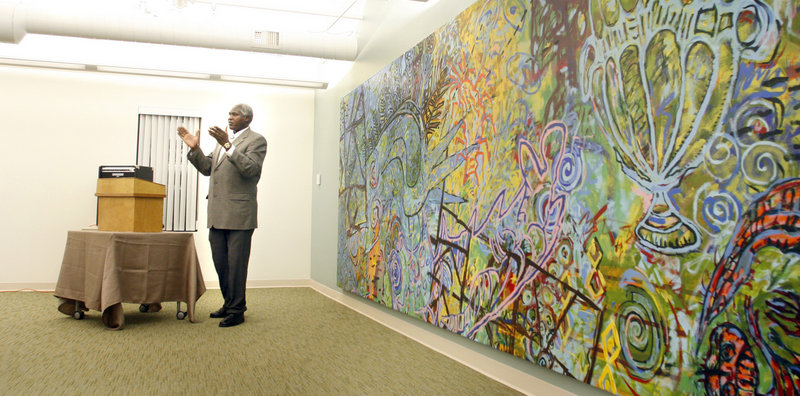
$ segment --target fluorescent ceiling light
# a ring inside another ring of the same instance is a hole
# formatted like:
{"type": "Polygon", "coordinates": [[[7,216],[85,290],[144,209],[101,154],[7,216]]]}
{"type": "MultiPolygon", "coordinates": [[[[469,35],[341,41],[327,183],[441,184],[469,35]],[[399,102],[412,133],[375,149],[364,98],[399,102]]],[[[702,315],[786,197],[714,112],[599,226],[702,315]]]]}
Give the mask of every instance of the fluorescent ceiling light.
{"type": "Polygon", "coordinates": [[[322,89],[327,88],[327,83],[318,81],[309,81],[289,80],[266,78],[252,77],[240,76],[220,75],[220,80],[224,81],[237,82],[253,83],[271,85],[277,85],[309,88],[322,89]]]}
{"type": "Polygon", "coordinates": [[[145,75],[169,77],[187,78],[196,79],[210,79],[211,75],[206,73],[184,72],[179,71],[159,70],[144,69],[124,67],[106,66],[97,65],[96,67],[97,71],[104,72],[130,74],[145,75]]]}
{"type": "Polygon", "coordinates": [[[317,80],[321,65],[327,60],[317,58],[231,50],[144,43],[29,34],[18,44],[8,44],[0,43],[0,57],[58,62],[137,68],[141,69],[181,71],[212,74],[223,74],[298,80],[317,80]]]}
{"type": "Polygon", "coordinates": [[[0,43],[0,59],[7,59],[1,63],[26,66],[84,70],[86,65],[99,65],[90,69],[98,71],[198,79],[207,79],[211,76],[220,75],[238,77],[240,82],[263,84],[264,78],[280,85],[289,85],[285,81],[299,81],[301,86],[323,89],[330,84],[336,84],[354,62],[297,56],[169,45],[29,34],[18,44],[0,43]],[[245,82],[242,77],[252,78],[245,82]]]}
{"type": "Polygon", "coordinates": [[[206,73],[187,72],[167,70],[160,70],[124,67],[97,65],[98,66],[58,62],[52,62],[22,59],[0,58],[0,65],[25,66],[29,67],[95,71],[100,72],[165,77],[234,82],[282,86],[317,89],[326,89],[329,83],[322,81],[312,81],[257,77],[225,75],[214,75],[206,73]]]}
{"type": "Polygon", "coordinates": [[[0,64],[7,65],[22,66],[35,67],[80,70],[85,70],[86,66],[82,64],[59,62],[44,61],[36,60],[22,59],[4,58],[0,58],[0,64]]]}

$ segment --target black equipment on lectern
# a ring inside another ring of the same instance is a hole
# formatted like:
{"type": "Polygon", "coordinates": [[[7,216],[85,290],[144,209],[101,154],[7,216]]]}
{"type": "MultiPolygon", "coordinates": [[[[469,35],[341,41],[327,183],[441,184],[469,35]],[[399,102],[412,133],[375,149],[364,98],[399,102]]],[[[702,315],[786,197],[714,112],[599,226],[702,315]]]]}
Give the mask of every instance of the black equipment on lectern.
{"type": "Polygon", "coordinates": [[[153,172],[152,167],[135,165],[117,166],[104,165],[99,167],[99,178],[109,178],[132,177],[153,182],[153,172]]]}

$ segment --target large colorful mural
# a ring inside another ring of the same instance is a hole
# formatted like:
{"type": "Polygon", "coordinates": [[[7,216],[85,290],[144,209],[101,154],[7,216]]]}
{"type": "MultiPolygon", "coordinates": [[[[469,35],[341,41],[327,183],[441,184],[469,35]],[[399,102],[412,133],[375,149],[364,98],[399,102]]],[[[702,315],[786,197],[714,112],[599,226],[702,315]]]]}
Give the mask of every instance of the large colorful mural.
{"type": "Polygon", "coordinates": [[[797,1],[770,0],[495,0],[477,2],[343,98],[341,106],[338,281],[341,288],[473,340],[616,394],[800,395],[800,15],[797,1]]]}

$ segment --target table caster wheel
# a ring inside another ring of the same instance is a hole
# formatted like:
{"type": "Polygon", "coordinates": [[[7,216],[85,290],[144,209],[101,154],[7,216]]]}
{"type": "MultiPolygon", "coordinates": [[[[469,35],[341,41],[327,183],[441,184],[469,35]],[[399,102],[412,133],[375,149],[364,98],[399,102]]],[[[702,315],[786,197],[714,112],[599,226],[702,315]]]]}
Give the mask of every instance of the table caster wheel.
{"type": "Polygon", "coordinates": [[[79,310],[76,310],[72,315],[75,320],[81,320],[83,319],[85,315],[83,311],[79,310]]]}
{"type": "Polygon", "coordinates": [[[187,313],[183,311],[178,311],[176,315],[176,317],[178,320],[182,320],[186,318],[187,313]]]}
{"type": "Polygon", "coordinates": [[[144,313],[148,312],[149,306],[148,304],[141,304],[139,307],[139,311],[143,313],[144,313]]]}

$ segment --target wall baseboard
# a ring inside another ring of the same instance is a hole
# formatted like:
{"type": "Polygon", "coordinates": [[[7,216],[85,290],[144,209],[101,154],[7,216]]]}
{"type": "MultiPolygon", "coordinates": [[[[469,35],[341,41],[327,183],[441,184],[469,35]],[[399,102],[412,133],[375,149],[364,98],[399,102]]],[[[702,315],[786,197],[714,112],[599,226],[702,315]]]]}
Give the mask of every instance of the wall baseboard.
{"type": "Polygon", "coordinates": [[[11,283],[4,283],[0,282],[0,291],[4,292],[13,291],[24,291],[47,292],[52,292],[55,290],[56,282],[33,282],[11,283]]]}
{"type": "MultiPolygon", "coordinates": [[[[8,292],[9,291],[25,291],[48,292],[53,292],[56,286],[56,282],[34,282],[4,283],[0,282],[0,291],[8,292]]],[[[310,287],[310,279],[286,279],[284,280],[247,280],[247,288],[293,287],[310,287]]],[[[219,289],[219,281],[204,281],[205,285],[207,289],[219,289]]]]}

